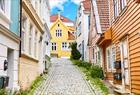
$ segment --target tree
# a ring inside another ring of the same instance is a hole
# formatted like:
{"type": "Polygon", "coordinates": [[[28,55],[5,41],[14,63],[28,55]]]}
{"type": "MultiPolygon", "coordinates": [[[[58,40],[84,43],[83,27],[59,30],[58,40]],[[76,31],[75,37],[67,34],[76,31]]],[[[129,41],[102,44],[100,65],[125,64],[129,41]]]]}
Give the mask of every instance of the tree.
{"type": "Polygon", "coordinates": [[[80,52],[77,50],[77,43],[76,42],[71,44],[71,50],[72,48],[71,53],[71,59],[79,60],[81,56],[80,52]]]}

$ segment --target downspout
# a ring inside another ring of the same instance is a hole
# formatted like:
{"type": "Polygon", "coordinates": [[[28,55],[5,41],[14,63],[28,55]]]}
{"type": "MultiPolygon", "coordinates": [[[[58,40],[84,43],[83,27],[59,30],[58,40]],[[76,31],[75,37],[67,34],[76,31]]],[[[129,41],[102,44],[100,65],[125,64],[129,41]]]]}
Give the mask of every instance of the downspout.
{"type": "MultiPolygon", "coordinates": [[[[22,37],[22,0],[19,0],[20,5],[19,6],[20,8],[19,13],[20,13],[19,18],[19,22],[20,24],[19,26],[20,30],[19,28],[20,34],[20,38],[22,37]]],[[[20,60],[19,60],[18,69],[18,85],[21,86],[20,83],[20,76],[19,78],[20,74],[20,60]]],[[[20,40],[19,49],[19,58],[21,57],[21,40],[20,40]]]]}
{"type": "MultiPolygon", "coordinates": [[[[22,0],[20,0],[20,19],[19,17],[20,21],[19,19],[20,25],[19,24],[20,31],[20,38],[22,38],[22,0]]],[[[19,57],[21,57],[21,40],[20,40],[19,53],[19,57]]]]}

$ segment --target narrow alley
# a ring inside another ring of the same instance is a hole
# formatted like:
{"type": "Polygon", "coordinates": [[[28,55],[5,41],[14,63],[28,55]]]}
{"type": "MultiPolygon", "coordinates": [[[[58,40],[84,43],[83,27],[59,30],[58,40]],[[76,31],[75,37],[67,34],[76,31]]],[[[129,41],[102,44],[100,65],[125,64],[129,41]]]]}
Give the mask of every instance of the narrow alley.
{"type": "Polygon", "coordinates": [[[44,82],[38,88],[34,95],[95,95],[91,88],[90,87],[86,80],[85,81],[80,71],[75,67],[73,65],[68,59],[58,59],[54,58],[53,60],[52,58],[52,67],[51,65],[50,70],[48,76],[44,82]]]}

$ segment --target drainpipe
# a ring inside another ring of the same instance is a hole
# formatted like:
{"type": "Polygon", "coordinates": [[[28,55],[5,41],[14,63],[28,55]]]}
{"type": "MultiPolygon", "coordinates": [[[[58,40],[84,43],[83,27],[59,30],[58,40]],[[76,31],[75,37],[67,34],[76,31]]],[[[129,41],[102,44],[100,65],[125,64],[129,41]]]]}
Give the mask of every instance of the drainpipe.
{"type": "MultiPolygon", "coordinates": [[[[20,22],[19,20],[20,24],[19,26],[20,30],[20,38],[22,38],[22,0],[20,0],[20,22]]],[[[19,57],[21,57],[21,40],[20,40],[19,53],[19,57]]]]}

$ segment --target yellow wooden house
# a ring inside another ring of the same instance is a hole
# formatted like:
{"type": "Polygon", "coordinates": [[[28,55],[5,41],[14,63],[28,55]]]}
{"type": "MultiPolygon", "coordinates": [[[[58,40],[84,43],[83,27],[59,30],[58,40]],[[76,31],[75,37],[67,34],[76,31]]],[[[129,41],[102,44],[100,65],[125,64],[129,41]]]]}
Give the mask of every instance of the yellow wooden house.
{"type": "Polygon", "coordinates": [[[71,54],[71,50],[70,45],[72,42],[75,42],[75,35],[74,37],[75,31],[73,27],[74,24],[73,21],[72,21],[65,17],[58,14],[56,15],[52,15],[51,18],[51,27],[50,32],[52,37],[51,42],[52,46],[51,47],[51,55],[52,57],[65,58],[70,58],[71,54]]]}

